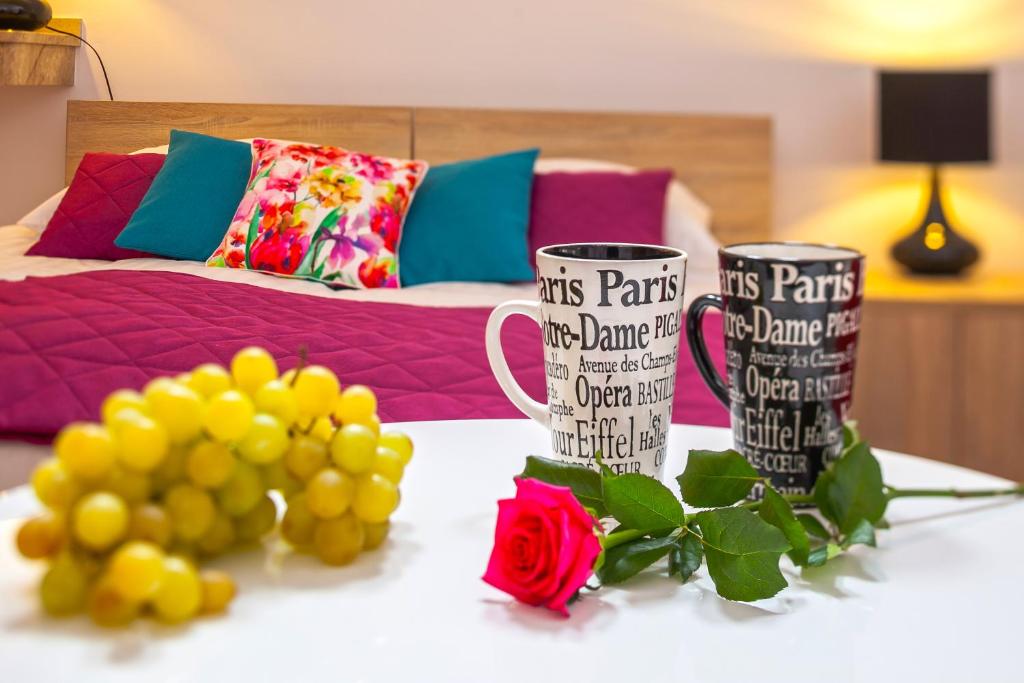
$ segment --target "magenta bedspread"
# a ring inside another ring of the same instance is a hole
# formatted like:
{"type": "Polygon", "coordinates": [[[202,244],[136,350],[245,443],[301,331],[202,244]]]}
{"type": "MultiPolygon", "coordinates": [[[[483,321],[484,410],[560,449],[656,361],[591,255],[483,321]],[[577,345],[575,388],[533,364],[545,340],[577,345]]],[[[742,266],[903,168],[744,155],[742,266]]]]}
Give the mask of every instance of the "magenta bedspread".
{"type": "MultiPolygon", "coordinates": [[[[431,308],[319,298],[168,272],[102,271],[0,283],[0,435],[48,438],[70,420],[95,419],[103,397],[118,387],[139,387],[155,376],[182,373],[203,362],[228,362],[237,349],[250,344],[262,345],[277,357],[283,370],[295,365],[297,349],[307,345],[311,361],[331,367],[345,383],[364,383],[376,389],[383,421],[522,417],[499,388],[490,371],[484,351],[484,327],[490,310],[481,308],[431,308]]],[[[533,321],[512,318],[505,326],[505,346],[511,367],[527,393],[542,399],[544,387],[540,333],[533,321]]],[[[672,421],[710,425],[728,425],[728,415],[705,388],[687,351],[681,354],[672,421]]],[[[709,325],[709,347],[721,349],[721,326],[709,325]]]]}

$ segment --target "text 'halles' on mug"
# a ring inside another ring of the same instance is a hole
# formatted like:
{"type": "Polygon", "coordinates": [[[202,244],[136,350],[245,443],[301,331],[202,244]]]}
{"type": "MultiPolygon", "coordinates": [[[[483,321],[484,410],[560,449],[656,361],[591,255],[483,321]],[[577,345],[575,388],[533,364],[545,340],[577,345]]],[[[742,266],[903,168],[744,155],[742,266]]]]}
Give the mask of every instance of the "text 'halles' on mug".
{"type": "MultiPolygon", "coordinates": [[[[698,370],[713,393],[730,409],[735,446],[776,489],[789,493],[810,493],[820,473],[842,450],[842,426],[850,411],[864,280],[864,256],[855,250],[827,245],[782,242],[729,245],[719,250],[720,295],[704,295],[692,302],[687,318],[687,336],[698,370]],[[710,360],[700,325],[704,314],[710,306],[722,310],[726,352],[726,380],[721,377],[710,360]]],[[[757,485],[751,495],[759,497],[764,487],[757,485]]]]}
{"type": "Polygon", "coordinates": [[[570,244],[545,247],[537,251],[538,301],[510,301],[497,306],[487,322],[486,341],[488,358],[496,378],[510,400],[528,416],[550,429],[553,456],[565,462],[594,466],[594,454],[600,450],[603,461],[617,473],[638,472],[659,477],[665,459],[683,317],[683,299],[687,255],[682,251],[662,246],[627,244],[570,244]],[[529,316],[542,327],[547,404],[540,403],[527,396],[511,375],[500,343],[502,321],[514,313],[529,316]]]}

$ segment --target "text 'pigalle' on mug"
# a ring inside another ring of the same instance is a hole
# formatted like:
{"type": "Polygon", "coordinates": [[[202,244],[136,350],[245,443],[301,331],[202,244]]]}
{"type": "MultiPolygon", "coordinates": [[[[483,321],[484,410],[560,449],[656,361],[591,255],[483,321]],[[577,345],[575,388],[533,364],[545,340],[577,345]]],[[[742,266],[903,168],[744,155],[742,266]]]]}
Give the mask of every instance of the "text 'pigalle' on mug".
{"type": "Polygon", "coordinates": [[[507,396],[523,413],[550,429],[552,455],[560,461],[593,466],[595,453],[600,451],[604,463],[617,473],[637,472],[659,477],[665,460],[683,318],[683,296],[687,257],[684,251],[660,246],[628,244],[570,244],[545,247],[537,251],[539,301],[510,301],[496,307],[487,322],[486,349],[493,373],[507,396]],[[512,314],[527,315],[542,327],[547,404],[542,404],[527,396],[512,376],[501,347],[500,331],[503,321],[512,314]]]}
{"type": "MultiPolygon", "coordinates": [[[[720,295],[702,295],[691,304],[687,318],[688,342],[698,370],[716,397],[730,409],[735,447],[779,492],[809,494],[820,472],[842,452],[842,427],[851,407],[864,278],[864,256],[849,248],[813,244],[781,242],[729,245],[719,250],[720,295]],[[712,363],[702,334],[701,319],[709,306],[722,310],[725,342],[727,380],[722,379],[712,363]]],[[[759,498],[764,488],[758,483],[751,494],[759,498]]]]}

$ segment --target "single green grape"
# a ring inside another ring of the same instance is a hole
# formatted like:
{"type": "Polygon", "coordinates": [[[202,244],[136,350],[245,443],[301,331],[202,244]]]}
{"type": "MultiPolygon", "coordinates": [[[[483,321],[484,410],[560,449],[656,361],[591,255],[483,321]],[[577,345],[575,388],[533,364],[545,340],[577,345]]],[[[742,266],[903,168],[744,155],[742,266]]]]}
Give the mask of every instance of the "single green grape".
{"type": "Polygon", "coordinates": [[[353,385],[348,387],[340,394],[333,413],[335,419],[344,424],[357,423],[366,425],[377,409],[377,400],[373,391],[364,385],[353,385]]]}
{"type": "Polygon", "coordinates": [[[239,461],[232,475],[224,485],[216,493],[218,503],[222,510],[232,517],[238,517],[250,511],[259,501],[264,492],[262,479],[258,469],[245,461],[239,461]]]}
{"type": "Polygon", "coordinates": [[[130,470],[120,465],[115,465],[102,482],[102,489],[116,494],[122,498],[127,504],[132,505],[143,502],[149,499],[152,492],[151,481],[147,475],[130,470]]]}
{"type": "Polygon", "coordinates": [[[400,483],[404,473],[404,464],[402,458],[396,452],[389,448],[382,447],[378,447],[376,451],[376,456],[372,465],[370,471],[381,475],[396,485],[400,483]]]}
{"type": "Polygon", "coordinates": [[[260,386],[254,396],[254,403],[257,411],[275,416],[286,426],[294,424],[298,416],[298,404],[293,389],[281,379],[274,379],[260,386]]]}
{"type": "Polygon", "coordinates": [[[368,427],[357,424],[348,424],[339,429],[331,443],[331,456],[335,464],[351,474],[359,474],[370,470],[376,457],[378,439],[368,427]]]}
{"type": "Polygon", "coordinates": [[[262,386],[268,382],[277,378],[278,370],[275,360],[266,350],[258,347],[246,347],[236,353],[231,362],[231,375],[237,385],[248,394],[252,395],[262,386]]]}
{"type": "Polygon", "coordinates": [[[165,457],[169,449],[170,443],[167,431],[164,426],[153,418],[132,409],[123,409],[114,416],[111,428],[117,441],[117,456],[120,463],[130,469],[140,472],[149,472],[158,466],[165,457]]]}
{"type": "Polygon", "coordinates": [[[138,616],[140,609],[139,603],[129,599],[122,594],[108,577],[103,577],[92,586],[87,599],[87,611],[93,622],[102,627],[113,628],[123,627],[131,623],[138,616]]]}
{"type": "Polygon", "coordinates": [[[235,543],[237,536],[234,523],[230,517],[222,512],[218,512],[210,526],[201,538],[196,543],[197,548],[203,553],[209,556],[219,555],[227,550],[235,543]]]}
{"type": "Polygon", "coordinates": [[[308,546],[312,543],[317,522],[317,518],[310,512],[306,503],[306,493],[299,493],[287,499],[287,505],[281,526],[281,532],[284,539],[296,547],[301,548],[308,546]]]}
{"type": "Polygon", "coordinates": [[[118,496],[108,492],[101,491],[87,494],[76,503],[72,515],[72,531],[74,538],[87,548],[100,551],[107,549],[123,538],[127,531],[129,519],[129,512],[126,503],[118,496]]]}
{"type": "Polygon", "coordinates": [[[185,444],[196,438],[202,430],[204,405],[202,397],[194,390],[176,381],[149,383],[143,393],[151,416],[165,428],[171,443],[178,444],[185,444]]]}
{"type": "Polygon", "coordinates": [[[36,467],[31,477],[31,485],[36,496],[43,504],[52,509],[66,511],[73,505],[81,493],[81,487],[75,480],[61,461],[56,458],[47,458],[36,467]]]}
{"type": "Polygon", "coordinates": [[[352,476],[338,469],[329,467],[320,471],[307,482],[306,491],[306,503],[308,508],[313,515],[321,519],[328,519],[337,517],[346,511],[352,502],[356,487],[356,483],[352,476]]]}
{"type": "Polygon", "coordinates": [[[205,614],[217,614],[223,612],[234,598],[237,591],[234,581],[228,573],[217,570],[207,569],[200,572],[200,580],[202,592],[201,612],[205,614]]]}
{"type": "Polygon", "coordinates": [[[134,602],[140,602],[148,599],[156,593],[162,582],[164,574],[164,553],[158,545],[144,541],[131,541],[122,545],[112,556],[107,571],[107,577],[113,586],[124,598],[134,602]]]}
{"type": "Polygon", "coordinates": [[[273,499],[265,494],[253,509],[236,519],[236,528],[238,539],[242,542],[250,542],[259,540],[273,529],[277,520],[277,509],[273,499]]]}
{"type": "Polygon", "coordinates": [[[309,365],[298,372],[294,382],[293,389],[297,402],[300,414],[316,417],[326,416],[330,414],[340,393],[340,386],[336,375],[328,368],[318,365],[309,365]]]}
{"type": "Polygon", "coordinates": [[[167,548],[171,542],[173,534],[173,525],[170,516],[163,507],[155,503],[147,502],[134,506],[131,511],[127,539],[151,542],[163,548],[167,548]]]}
{"type": "Polygon", "coordinates": [[[142,394],[136,391],[129,389],[119,389],[108,395],[104,400],[101,406],[101,417],[103,421],[108,427],[112,424],[114,416],[123,409],[129,408],[144,414],[148,412],[149,408],[142,394]]]}
{"type": "Polygon", "coordinates": [[[161,494],[187,477],[185,466],[190,449],[186,446],[180,445],[172,445],[168,450],[164,458],[149,474],[152,494],[161,494]]]}
{"type": "Polygon", "coordinates": [[[85,605],[88,592],[89,578],[69,554],[63,553],[53,562],[44,575],[40,585],[40,598],[45,611],[54,616],[64,616],[80,612],[85,605]]]}
{"type": "Polygon", "coordinates": [[[187,384],[190,388],[204,398],[209,398],[231,388],[232,382],[230,374],[221,366],[211,363],[207,363],[196,367],[190,374],[187,384]]]}
{"type": "Polygon", "coordinates": [[[205,533],[214,519],[216,512],[215,505],[209,493],[191,484],[181,483],[168,490],[164,496],[164,503],[171,519],[175,537],[186,542],[196,541],[205,533]]]}
{"type": "Polygon", "coordinates": [[[381,433],[379,441],[379,446],[391,449],[401,457],[404,465],[408,465],[413,455],[413,444],[411,439],[404,433],[395,431],[381,433]]]}
{"type": "Polygon", "coordinates": [[[194,445],[187,456],[185,468],[191,481],[198,486],[205,488],[217,488],[225,484],[232,474],[237,464],[237,460],[229,448],[222,443],[203,439],[194,445]]]}
{"type": "Polygon", "coordinates": [[[16,546],[20,554],[27,559],[41,559],[54,556],[62,547],[65,541],[65,534],[64,521],[62,517],[51,512],[47,512],[39,516],[26,520],[19,529],[16,536],[16,546]]]}
{"type": "Polygon", "coordinates": [[[174,623],[189,619],[198,613],[202,602],[202,588],[198,573],[192,563],[182,557],[170,555],[164,559],[164,575],[160,586],[151,601],[155,613],[161,620],[174,623]]]}
{"type": "Polygon", "coordinates": [[[353,512],[363,521],[369,523],[384,523],[399,505],[399,488],[393,483],[377,473],[371,473],[358,478],[352,504],[353,512]]]}
{"type": "Polygon", "coordinates": [[[312,436],[297,433],[284,457],[284,463],[290,473],[301,481],[306,481],[315,474],[326,466],[328,462],[328,448],[326,443],[312,436]]]}
{"type": "Polygon", "coordinates": [[[349,513],[342,516],[317,522],[313,542],[314,550],[321,561],[330,565],[342,565],[347,564],[354,560],[362,550],[365,538],[365,534],[362,523],[355,515],[349,513]]]}
{"type": "Polygon", "coordinates": [[[283,456],[289,445],[289,436],[286,426],[275,416],[263,413],[256,413],[252,419],[251,427],[238,444],[237,448],[241,456],[253,464],[267,464],[277,461],[283,456]]]}
{"type": "Polygon", "coordinates": [[[390,529],[390,521],[386,521],[382,523],[363,523],[365,535],[364,542],[364,549],[371,550],[378,548],[386,539],[390,529]]]}
{"type": "Polygon", "coordinates": [[[230,389],[213,396],[207,403],[204,421],[204,426],[208,434],[218,441],[225,442],[237,441],[243,437],[252,425],[254,410],[252,402],[247,395],[238,390],[230,389]]]}
{"type": "Polygon", "coordinates": [[[107,475],[114,463],[116,450],[114,438],[111,433],[105,426],[93,423],[76,422],[68,425],[59,432],[54,443],[54,453],[71,475],[77,478],[88,481],[96,481],[107,475]]]}

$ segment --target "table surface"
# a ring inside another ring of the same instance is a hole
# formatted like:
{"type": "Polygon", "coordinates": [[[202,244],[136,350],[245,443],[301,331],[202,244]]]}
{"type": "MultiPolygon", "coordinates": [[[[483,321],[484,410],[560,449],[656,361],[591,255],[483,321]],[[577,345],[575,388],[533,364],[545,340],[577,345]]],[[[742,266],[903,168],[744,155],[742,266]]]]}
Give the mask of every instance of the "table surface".
{"type": "MultiPolygon", "coordinates": [[[[823,568],[801,572],[784,559],[783,570],[791,586],[773,599],[747,605],[718,598],[704,568],[686,585],[649,571],[623,587],[601,589],[573,605],[570,619],[517,603],[480,581],[491,547],[497,500],[514,494],[512,479],[529,453],[546,453],[545,430],[526,420],[413,423],[401,426],[416,440],[417,454],[408,471],[391,538],[379,551],[364,554],[349,568],[328,568],[308,557],[292,555],[280,560],[256,550],[211,562],[234,573],[241,590],[229,614],[174,627],[143,620],[122,631],[99,630],[84,617],[56,620],[43,616],[34,595],[42,566],[16,557],[12,541],[18,521],[37,506],[25,487],[0,494],[0,662],[5,680],[148,681],[246,680],[445,681],[709,681],[765,680],[826,678],[830,681],[961,680],[1019,681],[1022,543],[1024,503],[1017,501],[895,500],[887,516],[893,529],[879,534],[879,549],[860,547],[823,568]]],[[[879,452],[887,482],[893,485],[982,487],[1006,483],[994,477],[914,457],[879,452]]],[[[667,476],[681,472],[687,448],[729,448],[728,430],[675,425],[671,431],[667,476]]]]}

